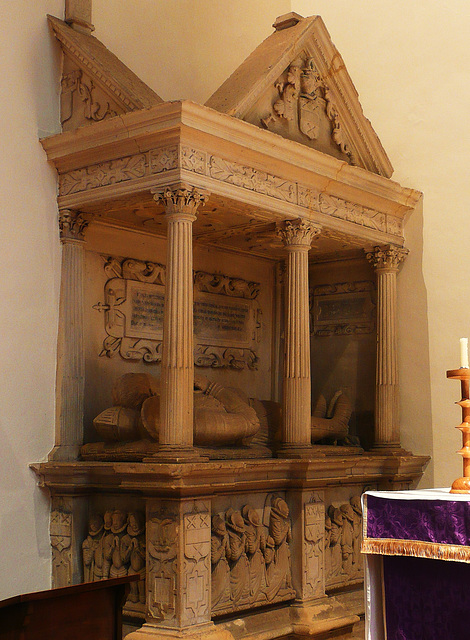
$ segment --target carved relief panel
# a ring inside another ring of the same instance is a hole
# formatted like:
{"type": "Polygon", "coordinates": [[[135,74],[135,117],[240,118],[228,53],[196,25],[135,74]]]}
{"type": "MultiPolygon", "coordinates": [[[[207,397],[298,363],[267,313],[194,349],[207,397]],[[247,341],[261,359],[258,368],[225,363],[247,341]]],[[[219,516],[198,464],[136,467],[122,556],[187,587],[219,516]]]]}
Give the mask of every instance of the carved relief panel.
{"type": "Polygon", "coordinates": [[[56,500],[51,511],[50,524],[50,538],[52,550],[52,566],[53,586],[58,587],[67,586],[73,584],[72,534],[72,505],[70,499],[63,498],[56,500]]]}
{"type": "MultiPolygon", "coordinates": [[[[194,316],[195,354],[195,365],[202,367],[244,369],[256,369],[258,360],[257,349],[261,324],[261,310],[256,300],[259,292],[259,284],[238,278],[198,271],[194,273],[195,289],[194,316]]],[[[146,362],[157,362],[161,360],[165,274],[165,267],[161,264],[129,259],[105,257],[105,273],[109,278],[105,286],[105,301],[94,305],[94,309],[104,313],[106,336],[100,356],[111,357],[118,352],[124,359],[136,360],[142,359],[146,362]]]]}
{"type": "Polygon", "coordinates": [[[82,544],[83,577],[85,582],[91,582],[111,578],[123,577],[129,575],[140,575],[140,581],[131,583],[128,598],[124,607],[125,613],[132,616],[144,617],[146,596],[145,584],[146,578],[146,533],[145,512],[132,510],[132,511],[111,508],[104,510],[94,510],[89,517],[87,535],[82,544]]]}
{"type": "Polygon", "coordinates": [[[306,50],[297,56],[277,79],[271,88],[257,103],[246,117],[247,120],[276,133],[344,159],[354,165],[358,163],[347,137],[338,106],[328,83],[319,73],[315,61],[306,50]]]}
{"type": "Polygon", "coordinates": [[[292,532],[289,508],[284,498],[277,494],[250,496],[250,500],[224,509],[213,509],[211,539],[211,579],[212,615],[219,615],[292,599],[296,596],[292,584],[292,565],[291,556],[292,532]]]}
{"type": "Polygon", "coordinates": [[[360,550],[362,541],[362,524],[361,491],[351,495],[348,499],[332,500],[326,505],[325,518],[325,553],[326,587],[331,588],[351,583],[363,581],[363,564],[360,550]]]}

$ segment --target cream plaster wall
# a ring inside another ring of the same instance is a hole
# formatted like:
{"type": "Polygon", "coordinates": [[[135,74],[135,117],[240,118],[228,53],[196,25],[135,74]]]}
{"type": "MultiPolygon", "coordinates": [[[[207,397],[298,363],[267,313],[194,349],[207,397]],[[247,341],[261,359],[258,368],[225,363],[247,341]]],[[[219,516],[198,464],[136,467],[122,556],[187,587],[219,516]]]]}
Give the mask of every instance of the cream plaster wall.
{"type": "Polygon", "coordinates": [[[48,537],[49,501],[36,486],[36,479],[28,464],[45,458],[53,443],[54,399],[60,256],[57,222],[56,179],[37,137],[58,131],[59,53],[48,32],[46,12],[62,15],[62,0],[17,0],[2,3],[2,16],[0,106],[0,232],[2,240],[0,255],[1,344],[0,355],[1,386],[0,391],[0,599],[19,593],[50,587],[50,549],[48,537]]]}
{"type": "Polygon", "coordinates": [[[93,0],[93,21],[96,29],[95,34],[104,43],[165,100],[189,99],[203,104],[219,86],[272,30],[271,26],[277,16],[290,11],[290,0],[93,0]]]}

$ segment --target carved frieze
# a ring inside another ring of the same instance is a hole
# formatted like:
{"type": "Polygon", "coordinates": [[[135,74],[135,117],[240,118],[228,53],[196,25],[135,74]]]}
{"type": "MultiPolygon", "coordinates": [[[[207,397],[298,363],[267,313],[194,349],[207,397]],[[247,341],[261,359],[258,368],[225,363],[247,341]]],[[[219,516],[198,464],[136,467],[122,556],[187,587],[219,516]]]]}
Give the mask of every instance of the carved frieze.
{"type": "Polygon", "coordinates": [[[59,192],[61,196],[69,195],[131,180],[142,178],[148,175],[158,174],[178,168],[178,146],[172,146],[154,149],[148,152],[125,157],[110,161],[99,163],[59,175],[59,192]]]}
{"type": "Polygon", "coordinates": [[[360,551],[362,531],[362,513],[360,495],[355,495],[350,498],[349,502],[335,503],[329,505],[325,515],[325,551],[326,583],[327,587],[337,586],[359,581],[363,579],[363,565],[360,551]]]}
{"type": "MultiPolygon", "coordinates": [[[[195,338],[195,365],[201,367],[243,369],[256,369],[258,361],[257,348],[261,326],[261,311],[256,301],[259,291],[259,283],[217,274],[195,272],[194,332],[195,338]]],[[[100,355],[110,357],[118,353],[125,359],[137,360],[142,359],[146,362],[157,362],[161,360],[162,344],[165,267],[160,264],[129,259],[105,257],[105,272],[109,279],[105,285],[105,301],[94,305],[94,309],[104,313],[106,336],[103,343],[103,349],[100,355]]]]}
{"type": "Polygon", "coordinates": [[[285,180],[277,176],[235,162],[231,162],[215,156],[211,156],[209,162],[209,175],[217,180],[229,183],[242,188],[283,200],[287,202],[295,203],[297,198],[296,187],[296,183],[285,180]]]}
{"type": "Polygon", "coordinates": [[[375,329],[376,321],[375,286],[372,281],[353,281],[315,286],[310,291],[311,325],[312,331],[315,336],[348,335],[353,334],[371,334],[375,329]]]}
{"type": "Polygon", "coordinates": [[[370,229],[402,237],[403,233],[403,225],[401,219],[394,216],[385,214],[352,202],[320,192],[305,185],[276,176],[236,162],[230,162],[204,151],[182,145],[152,149],[148,152],[101,163],[64,173],[59,176],[59,192],[61,196],[68,196],[97,188],[120,183],[162,173],[179,168],[254,192],[297,205],[305,209],[322,213],[370,229]]]}
{"type": "Polygon", "coordinates": [[[212,518],[211,553],[211,565],[212,615],[224,614],[291,599],[296,596],[292,586],[292,574],[290,545],[292,540],[291,525],[288,506],[284,499],[279,496],[268,496],[264,510],[257,509],[247,503],[238,511],[231,507],[225,511],[214,514],[212,518]]]}

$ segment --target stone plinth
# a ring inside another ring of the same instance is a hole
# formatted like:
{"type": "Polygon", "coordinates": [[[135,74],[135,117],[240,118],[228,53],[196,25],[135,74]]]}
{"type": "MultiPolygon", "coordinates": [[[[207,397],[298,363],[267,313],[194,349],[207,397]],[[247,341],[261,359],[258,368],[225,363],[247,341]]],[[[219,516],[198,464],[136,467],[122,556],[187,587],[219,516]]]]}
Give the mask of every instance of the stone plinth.
{"type": "Polygon", "coordinates": [[[54,524],[51,528],[51,542],[55,550],[54,585],[93,579],[138,573],[141,577],[124,607],[125,617],[139,627],[133,639],[212,635],[228,640],[248,635],[261,638],[269,628],[272,639],[298,632],[319,638],[327,633],[346,633],[358,622],[357,598],[327,597],[328,590],[346,587],[352,593],[361,592],[363,576],[359,548],[361,531],[360,496],[365,487],[402,489],[411,485],[421,476],[427,457],[333,454],[323,450],[309,460],[232,460],[177,464],[151,463],[50,462],[34,465],[42,486],[48,488],[54,496],[54,524]],[[246,622],[245,632],[224,621],[229,613],[246,622]]]}

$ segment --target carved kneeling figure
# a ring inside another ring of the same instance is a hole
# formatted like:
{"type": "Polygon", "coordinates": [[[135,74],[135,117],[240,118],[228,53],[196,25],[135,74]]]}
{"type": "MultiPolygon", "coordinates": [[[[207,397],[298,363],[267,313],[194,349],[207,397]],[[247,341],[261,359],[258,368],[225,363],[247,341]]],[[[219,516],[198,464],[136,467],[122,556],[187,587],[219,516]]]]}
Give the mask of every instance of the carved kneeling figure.
{"type": "MultiPolygon", "coordinates": [[[[260,428],[260,422],[254,409],[249,406],[248,400],[239,389],[227,388],[209,381],[205,376],[196,376],[194,386],[194,444],[201,446],[219,446],[237,444],[257,433],[260,428]]],[[[93,423],[95,428],[105,441],[130,441],[145,438],[157,441],[160,427],[160,406],[159,381],[147,374],[126,374],[117,380],[113,388],[113,401],[115,406],[105,410],[94,419],[93,423]]]]}

